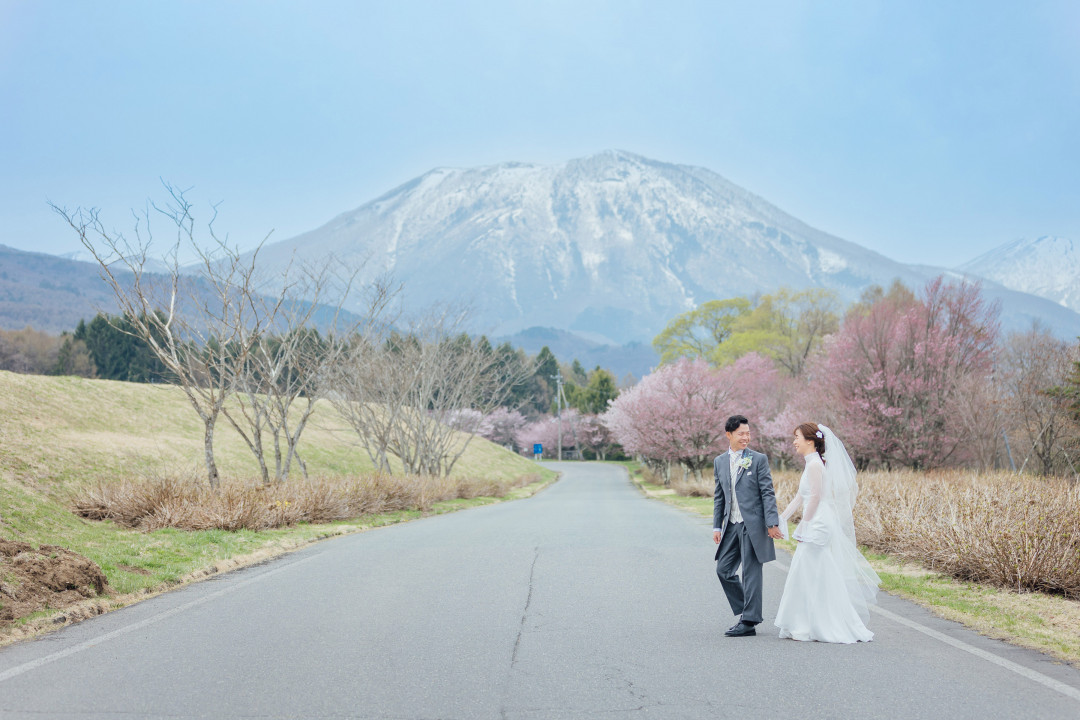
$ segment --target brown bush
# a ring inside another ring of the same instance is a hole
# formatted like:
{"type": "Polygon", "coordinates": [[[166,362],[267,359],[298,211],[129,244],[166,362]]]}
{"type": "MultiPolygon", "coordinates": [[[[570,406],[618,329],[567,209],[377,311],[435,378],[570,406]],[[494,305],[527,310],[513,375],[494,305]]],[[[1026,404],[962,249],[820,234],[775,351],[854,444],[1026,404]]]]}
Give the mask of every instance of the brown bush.
{"type": "Polygon", "coordinates": [[[1022,590],[1037,590],[1080,599],[1080,486],[1061,479],[999,474],[897,472],[860,475],[861,494],[856,512],[857,534],[860,542],[873,550],[911,560],[962,579],[1022,590]]]}
{"type": "MultiPolygon", "coordinates": [[[[859,473],[860,493],[855,512],[857,540],[875,552],[892,555],[962,579],[1021,590],[1036,590],[1080,599],[1080,486],[1067,480],[1002,473],[943,472],[925,473],[904,471],[859,473]]],[[[773,474],[778,506],[782,511],[798,489],[799,473],[779,471],[773,474]]],[[[704,484],[672,482],[672,487],[682,495],[706,495],[704,484]]]]}
{"type": "Polygon", "coordinates": [[[672,478],[670,486],[677,494],[692,497],[714,497],[715,484],[711,474],[706,478],[699,480],[691,474],[684,479],[681,476],[672,478]]]}
{"type": "Polygon", "coordinates": [[[406,510],[429,511],[435,502],[459,498],[504,497],[511,489],[533,483],[539,476],[529,474],[511,482],[479,478],[453,478],[422,476],[368,475],[348,478],[321,477],[268,485],[250,481],[224,480],[216,491],[194,478],[162,477],[97,484],[77,494],[73,500],[74,511],[82,517],[98,520],[112,520],[122,526],[148,531],[168,527],[193,530],[221,529],[228,530],[261,530],[304,522],[323,523],[356,518],[366,515],[406,510]]]}
{"type": "MultiPolygon", "coordinates": [[[[670,486],[677,494],[692,497],[714,497],[715,484],[712,474],[709,473],[699,481],[691,474],[684,480],[680,477],[672,479],[670,486]]],[[[791,471],[776,471],[772,473],[778,506],[782,510],[794,495],[798,486],[799,474],[791,471]]]]}
{"type": "Polygon", "coordinates": [[[644,481],[651,484],[662,486],[666,484],[666,481],[663,474],[660,469],[651,465],[642,465],[641,470],[641,476],[644,481]]]}

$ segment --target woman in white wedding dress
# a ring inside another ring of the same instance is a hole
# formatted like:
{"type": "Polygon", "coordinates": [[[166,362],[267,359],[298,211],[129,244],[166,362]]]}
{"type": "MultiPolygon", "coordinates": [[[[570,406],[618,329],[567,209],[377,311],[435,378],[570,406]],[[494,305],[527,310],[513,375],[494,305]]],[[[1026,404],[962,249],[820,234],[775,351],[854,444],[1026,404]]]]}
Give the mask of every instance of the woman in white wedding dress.
{"type": "Polygon", "coordinates": [[[780,528],[786,535],[787,520],[802,506],[802,519],[793,534],[798,543],[791,564],[775,622],[781,638],[838,643],[850,643],[872,641],[873,633],[867,629],[868,604],[875,602],[879,578],[857,549],[852,512],[858,490],[854,466],[843,445],[827,427],[804,422],[794,432],[794,449],[805,458],[806,463],[797,494],[781,515],[780,528]]]}

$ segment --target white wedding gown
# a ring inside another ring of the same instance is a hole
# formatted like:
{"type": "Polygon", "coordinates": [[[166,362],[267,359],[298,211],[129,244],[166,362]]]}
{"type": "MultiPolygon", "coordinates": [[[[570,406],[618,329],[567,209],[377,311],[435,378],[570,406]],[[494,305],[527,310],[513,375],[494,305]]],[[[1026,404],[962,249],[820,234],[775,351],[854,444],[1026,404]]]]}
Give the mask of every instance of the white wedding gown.
{"type": "Polygon", "coordinates": [[[874,634],[866,628],[868,592],[859,583],[859,573],[872,572],[860,554],[856,560],[851,553],[858,554],[858,550],[844,532],[827,486],[828,479],[823,462],[816,452],[806,457],[806,467],[800,481],[798,493],[781,516],[782,526],[786,528],[787,519],[802,505],[803,518],[792,536],[799,542],[792,560],[775,622],[781,638],[838,643],[866,642],[872,640],[874,634]]]}

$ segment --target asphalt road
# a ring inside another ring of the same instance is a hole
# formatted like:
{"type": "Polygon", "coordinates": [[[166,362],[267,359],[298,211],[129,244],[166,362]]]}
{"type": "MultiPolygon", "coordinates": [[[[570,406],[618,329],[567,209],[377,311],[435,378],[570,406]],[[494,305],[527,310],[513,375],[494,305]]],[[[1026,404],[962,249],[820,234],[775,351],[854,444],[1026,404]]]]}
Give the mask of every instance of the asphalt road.
{"type": "Polygon", "coordinates": [[[0,651],[0,718],[588,718],[952,718],[1080,718],[1080,672],[1039,655],[979,636],[887,595],[870,623],[877,637],[870,645],[842,646],[779,640],[770,627],[784,582],[786,557],[765,567],[766,631],[754,638],[724,638],[722,632],[733,620],[713,571],[710,523],[640,495],[617,466],[564,463],[564,479],[533,498],[444,515],[324,542],[262,565],[218,577],[0,651]]]}

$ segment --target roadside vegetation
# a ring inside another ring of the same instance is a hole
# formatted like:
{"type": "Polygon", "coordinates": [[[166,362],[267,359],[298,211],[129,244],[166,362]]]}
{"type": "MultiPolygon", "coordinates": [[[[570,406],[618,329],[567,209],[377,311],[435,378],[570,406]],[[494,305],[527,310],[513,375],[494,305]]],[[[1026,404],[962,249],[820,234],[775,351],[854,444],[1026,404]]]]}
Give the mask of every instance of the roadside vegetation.
{"type": "Polygon", "coordinates": [[[0,629],[0,643],[119,606],[187,581],[262,559],[322,538],[531,494],[553,480],[555,474],[506,449],[478,438],[470,444],[450,475],[415,479],[400,473],[379,475],[347,422],[327,402],[317,407],[305,436],[305,457],[311,476],[263,486],[259,468],[243,439],[227,425],[218,430],[216,444],[223,493],[211,493],[204,476],[201,425],[179,387],[0,372],[0,538],[32,545],[59,545],[90,559],[102,569],[114,594],[84,601],[72,607],[43,609],[0,629]],[[212,497],[217,509],[187,504],[193,493],[212,497]]]}

